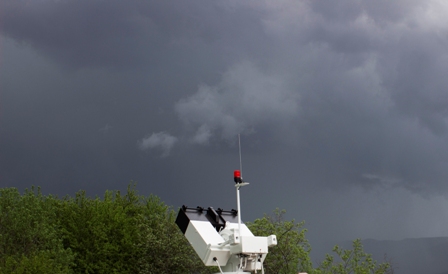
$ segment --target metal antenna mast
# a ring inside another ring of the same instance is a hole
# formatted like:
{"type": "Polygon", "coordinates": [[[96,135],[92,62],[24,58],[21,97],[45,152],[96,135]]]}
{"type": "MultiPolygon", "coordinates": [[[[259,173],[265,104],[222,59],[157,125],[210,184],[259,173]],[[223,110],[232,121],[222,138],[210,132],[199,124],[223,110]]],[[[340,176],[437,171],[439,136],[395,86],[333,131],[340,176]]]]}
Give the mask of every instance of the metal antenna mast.
{"type": "Polygon", "coordinates": [[[242,175],[242,164],[241,147],[240,134],[238,134],[239,151],[240,165],[240,170],[235,170],[234,173],[234,178],[236,190],[237,198],[238,226],[239,236],[241,236],[241,215],[240,196],[240,188],[243,186],[249,185],[249,183],[248,182],[244,182],[242,175]]]}
{"type": "Polygon", "coordinates": [[[241,178],[240,181],[242,182],[237,183],[236,187],[237,193],[237,202],[238,220],[238,226],[239,236],[241,236],[241,214],[240,199],[240,195],[239,190],[243,183],[244,183],[242,175],[242,164],[241,149],[240,134],[238,134],[239,151],[240,167],[240,174],[241,178]]]}
{"type": "Polygon", "coordinates": [[[243,175],[242,164],[242,158],[241,147],[240,134],[238,134],[239,151],[240,169],[241,175],[241,176],[243,175]]]}

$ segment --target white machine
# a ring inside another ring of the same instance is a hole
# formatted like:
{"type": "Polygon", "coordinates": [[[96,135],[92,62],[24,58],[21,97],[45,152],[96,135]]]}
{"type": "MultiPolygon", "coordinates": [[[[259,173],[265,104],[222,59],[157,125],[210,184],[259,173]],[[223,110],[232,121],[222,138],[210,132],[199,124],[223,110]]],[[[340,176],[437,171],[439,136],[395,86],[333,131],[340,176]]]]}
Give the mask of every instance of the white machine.
{"type": "Polygon", "coordinates": [[[267,237],[254,236],[245,224],[241,223],[239,189],[249,183],[242,181],[240,170],[235,170],[234,175],[235,186],[237,191],[237,202],[238,210],[225,211],[220,208],[216,210],[210,206],[206,209],[202,207],[192,208],[182,206],[177,216],[176,223],[190,243],[200,258],[206,266],[218,266],[222,274],[229,274],[238,273],[243,274],[256,273],[259,271],[264,274],[263,263],[268,252],[268,247],[277,245],[277,239],[275,235],[271,235],[267,237]]]}

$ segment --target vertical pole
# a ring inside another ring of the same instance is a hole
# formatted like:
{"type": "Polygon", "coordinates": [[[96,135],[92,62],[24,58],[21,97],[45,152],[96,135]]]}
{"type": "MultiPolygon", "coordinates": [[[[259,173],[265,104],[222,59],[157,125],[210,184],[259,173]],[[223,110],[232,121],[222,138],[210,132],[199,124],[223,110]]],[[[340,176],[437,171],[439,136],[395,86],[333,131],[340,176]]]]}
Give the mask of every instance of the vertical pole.
{"type": "Polygon", "coordinates": [[[240,198],[239,189],[240,187],[235,188],[237,189],[237,202],[238,218],[238,231],[240,238],[241,241],[241,213],[240,202],[240,198]]]}
{"type": "MultiPolygon", "coordinates": [[[[241,214],[240,199],[240,195],[239,191],[240,187],[239,185],[237,188],[237,201],[238,219],[238,232],[239,238],[241,241],[241,214]]],[[[242,164],[241,147],[240,134],[238,134],[238,138],[239,154],[240,166],[240,170],[241,174],[240,175],[242,180],[242,164]]]]}

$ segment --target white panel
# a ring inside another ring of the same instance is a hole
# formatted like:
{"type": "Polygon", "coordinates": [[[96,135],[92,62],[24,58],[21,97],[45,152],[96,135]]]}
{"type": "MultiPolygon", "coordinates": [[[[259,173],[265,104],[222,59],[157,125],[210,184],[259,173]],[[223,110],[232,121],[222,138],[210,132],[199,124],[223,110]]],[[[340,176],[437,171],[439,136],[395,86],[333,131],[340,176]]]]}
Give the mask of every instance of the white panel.
{"type": "MultiPolygon", "coordinates": [[[[243,236],[254,236],[252,232],[248,229],[246,225],[242,223],[241,226],[241,231],[240,235],[243,236]]],[[[228,223],[226,227],[226,228],[231,229],[238,229],[238,223],[228,223]]]]}
{"type": "Polygon", "coordinates": [[[202,237],[203,241],[207,244],[217,245],[218,244],[224,242],[224,240],[219,234],[210,222],[206,221],[196,221],[192,220],[194,221],[190,221],[189,227],[192,225],[200,236],[202,237]]]}
{"type": "Polygon", "coordinates": [[[212,259],[216,257],[218,259],[219,263],[221,266],[225,266],[227,263],[230,257],[230,250],[229,246],[226,246],[222,247],[211,247],[208,249],[209,251],[206,255],[203,261],[206,266],[217,266],[217,263],[212,259]]]}
{"type": "Polygon", "coordinates": [[[266,237],[248,237],[242,236],[241,239],[241,244],[232,246],[230,248],[232,254],[237,254],[242,253],[247,254],[251,254],[255,253],[260,254],[268,253],[268,250],[267,241],[266,237]]]}
{"type": "Polygon", "coordinates": [[[219,261],[222,266],[226,264],[230,256],[229,247],[223,247],[219,246],[219,243],[223,243],[224,240],[215,229],[210,222],[206,221],[190,221],[186,231],[185,236],[188,240],[198,255],[205,265],[210,266],[216,266],[217,264],[212,260],[215,256],[219,261]]]}

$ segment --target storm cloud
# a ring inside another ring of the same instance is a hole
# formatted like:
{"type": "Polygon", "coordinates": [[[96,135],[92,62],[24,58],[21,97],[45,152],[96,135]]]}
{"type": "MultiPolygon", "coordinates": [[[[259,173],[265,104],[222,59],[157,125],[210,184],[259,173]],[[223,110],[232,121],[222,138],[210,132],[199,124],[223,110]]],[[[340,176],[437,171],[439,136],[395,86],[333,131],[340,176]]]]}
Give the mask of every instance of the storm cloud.
{"type": "Polygon", "coordinates": [[[292,218],[308,220],[312,239],[350,239],[356,237],[372,237],[386,239],[427,236],[446,236],[446,214],[441,208],[448,206],[448,76],[448,4],[438,0],[386,1],[291,1],[199,1],[0,0],[0,187],[15,186],[22,189],[34,184],[42,186],[44,191],[64,195],[82,189],[99,196],[107,189],[124,189],[129,181],[136,180],[143,194],[154,193],[174,207],[183,204],[222,207],[234,207],[231,172],[239,166],[237,136],[241,133],[244,173],[252,185],[243,191],[243,218],[250,220],[278,207],[287,209],[292,218]]]}

